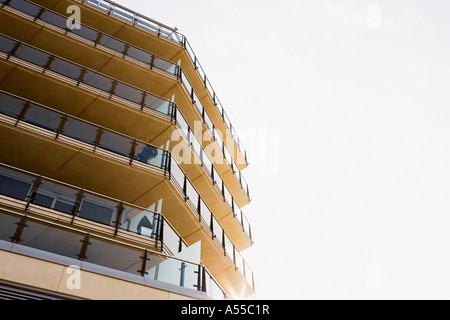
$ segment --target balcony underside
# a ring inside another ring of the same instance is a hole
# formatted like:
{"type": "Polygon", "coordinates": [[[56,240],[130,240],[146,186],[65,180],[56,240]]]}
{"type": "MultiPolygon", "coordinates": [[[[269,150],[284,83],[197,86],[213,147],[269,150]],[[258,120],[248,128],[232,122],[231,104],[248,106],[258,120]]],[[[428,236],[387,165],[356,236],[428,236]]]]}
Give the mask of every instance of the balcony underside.
{"type": "Polygon", "coordinates": [[[130,165],[119,158],[112,159],[96,152],[75,146],[50,137],[42,136],[30,130],[34,127],[27,124],[20,124],[16,127],[1,121],[0,126],[0,149],[9,151],[0,153],[0,162],[21,168],[56,180],[61,181],[116,198],[145,208],[163,199],[163,214],[189,245],[202,241],[202,261],[209,270],[213,276],[219,276],[228,270],[233,270],[221,284],[227,291],[237,287],[246,290],[246,283],[217,245],[182,198],[178,190],[168,178],[164,176],[164,171],[159,169],[150,170],[130,165]]]}

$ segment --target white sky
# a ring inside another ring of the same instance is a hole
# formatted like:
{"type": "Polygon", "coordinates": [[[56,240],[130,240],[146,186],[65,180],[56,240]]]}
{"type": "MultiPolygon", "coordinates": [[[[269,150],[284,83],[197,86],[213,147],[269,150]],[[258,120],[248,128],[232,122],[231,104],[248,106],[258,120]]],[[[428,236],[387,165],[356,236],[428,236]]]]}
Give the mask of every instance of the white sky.
{"type": "Polygon", "coordinates": [[[243,209],[251,224],[256,245],[243,253],[255,272],[259,299],[357,299],[450,298],[450,110],[449,106],[450,64],[450,2],[446,0],[210,0],[117,0],[122,4],[170,26],[175,26],[187,36],[232,122],[242,133],[251,164],[244,172],[254,201],[243,209]],[[245,137],[256,136],[257,140],[245,137]]]}

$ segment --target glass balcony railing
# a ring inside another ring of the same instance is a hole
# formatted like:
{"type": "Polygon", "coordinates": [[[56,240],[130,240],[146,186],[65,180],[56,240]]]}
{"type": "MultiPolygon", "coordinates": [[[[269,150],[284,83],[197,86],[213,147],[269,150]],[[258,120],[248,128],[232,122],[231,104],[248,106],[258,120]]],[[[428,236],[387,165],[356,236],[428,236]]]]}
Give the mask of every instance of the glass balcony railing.
{"type": "MultiPolygon", "coordinates": [[[[131,274],[137,277],[165,283],[201,292],[213,299],[220,300],[229,299],[227,294],[202,264],[198,264],[142,248],[128,245],[119,241],[107,240],[101,237],[39,220],[2,209],[0,213],[0,240],[15,243],[41,251],[49,252],[58,255],[87,262],[124,273],[124,279],[129,279],[125,274],[131,274]]],[[[16,185],[18,193],[23,192],[23,181],[18,181],[16,185]]],[[[5,178],[0,175],[0,179],[5,178]]]]}
{"type": "MultiPolygon", "coordinates": [[[[67,17],[64,16],[25,0],[11,0],[7,5],[13,8],[31,16],[38,21],[42,21],[64,30],[70,34],[72,33],[85,39],[92,42],[94,46],[103,46],[114,51],[121,56],[125,58],[130,57],[136,62],[143,64],[151,69],[156,69],[172,76],[176,76],[190,97],[194,106],[202,118],[207,129],[218,145],[225,161],[249,200],[250,200],[249,187],[244,177],[217,131],[209,116],[184,73],[180,66],[157,56],[147,51],[141,49],[82,24],[80,29],[68,29],[66,25],[67,17]]],[[[115,87],[114,94],[137,104],[142,104],[142,94],[139,90],[119,85],[115,87]]],[[[60,60],[53,61],[51,70],[60,70],[64,68],[70,69],[60,60]]],[[[71,74],[65,74],[72,79],[77,80],[79,75],[79,71],[77,67],[71,74]]],[[[151,99],[148,95],[145,103],[153,106],[151,99]]],[[[103,86],[106,92],[109,83],[103,86]]],[[[98,84],[95,88],[102,89],[98,84]]],[[[155,98],[155,103],[157,106],[157,99],[155,98]]],[[[100,75],[95,78],[101,78],[100,75]]]]}
{"type": "Polygon", "coordinates": [[[224,123],[234,140],[239,150],[244,157],[247,164],[247,154],[226,112],[217,96],[198,59],[186,37],[177,31],[177,29],[169,27],[120,5],[109,0],[75,0],[84,4],[88,4],[107,14],[118,18],[136,27],[138,27],[152,34],[178,44],[186,49],[186,51],[197,72],[199,77],[203,83],[206,90],[209,94],[217,110],[222,117],[224,123]]]}
{"type": "MultiPolygon", "coordinates": [[[[184,172],[168,152],[124,135],[111,131],[88,122],[21,98],[0,91],[0,113],[7,117],[6,122],[16,124],[27,123],[50,132],[58,139],[66,137],[85,143],[93,147],[93,151],[104,150],[111,154],[100,153],[105,156],[109,156],[115,159],[124,160],[131,165],[137,163],[146,164],[148,169],[155,168],[160,169],[167,175],[183,196],[193,212],[203,224],[217,244],[241,273],[245,276],[236,257],[242,257],[234,245],[232,250],[225,247],[225,231],[220,225],[212,212],[205,203],[184,172]]],[[[244,229],[251,236],[251,232],[248,224],[248,232],[243,224],[244,229]]],[[[2,41],[0,36],[0,46],[2,41]]]]}
{"type": "MultiPolygon", "coordinates": [[[[162,114],[171,116],[194,152],[198,157],[221,195],[235,217],[242,227],[244,232],[251,238],[251,233],[247,225],[246,219],[242,211],[232,196],[229,190],[217,172],[212,161],[210,160],[176,105],[146,92],[101,74],[17,41],[0,34],[0,51],[12,56],[36,65],[76,81],[77,85],[84,84],[101,91],[110,96],[116,96],[131,102],[142,100],[141,105],[137,104],[141,109],[164,110],[162,114]]],[[[135,149],[129,149],[125,138],[121,138],[122,150],[110,150],[107,141],[113,139],[111,132],[100,137],[104,141],[96,141],[97,134],[91,129],[85,129],[83,133],[77,133],[73,137],[88,143],[92,141],[110,151],[116,151],[123,156],[146,163],[153,164],[160,159],[162,163],[157,166],[161,168],[165,157],[157,154],[154,159],[144,159],[143,156],[151,147],[135,141],[135,149]]],[[[76,120],[71,120],[65,130],[70,133],[71,127],[75,126],[76,120]]],[[[60,123],[53,123],[52,131],[62,128],[55,127],[60,123]]]]}
{"type": "Polygon", "coordinates": [[[139,235],[149,239],[149,243],[163,252],[173,255],[188,248],[182,238],[169,223],[162,214],[128,203],[73,186],[2,164],[0,164],[0,195],[7,197],[10,206],[15,206],[28,212],[33,212],[33,208],[39,208],[39,214],[50,213],[58,213],[78,217],[112,227],[116,236],[120,231],[124,231],[139,235]],[[45,208],[50,210],[41,210],[45,208]]]}

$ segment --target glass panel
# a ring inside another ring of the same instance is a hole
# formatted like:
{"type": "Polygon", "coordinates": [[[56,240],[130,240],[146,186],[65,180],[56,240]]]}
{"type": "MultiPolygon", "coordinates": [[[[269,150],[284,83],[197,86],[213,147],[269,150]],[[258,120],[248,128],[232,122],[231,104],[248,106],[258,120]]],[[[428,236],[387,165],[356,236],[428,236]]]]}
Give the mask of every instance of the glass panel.
{"type": "Polygon", "coordinates": [[[16,225],[20,220],[20,218],[18,217],[4,214],[0,214],[0,240],[9,241],[11,241],[10,237],[13,237],[16,230],[18,226],[16,225]]]}
{"type": "Polygon", "coordinates": [[[103,131],[100,141],[99,146],[102,148],[110,151],[124,156],[129,157],[132,145],[132,139],[117,134],[109,131],[103,131]]]}
{"type": "Polygon", "coordinates": [[[230,165],[233,163],[233,160],[227,148],[222,149],[224,150],[224,157],[227,163],[230,165]]]}
{"type": "Polygon", "coordinates": [[[161,70],[165,71],[170,74],[176,75],[176,65],[171,62],[165,60],[155,56],[154,62],[153,63],[154,67],[155,67],[161,70]]]}
{"type": "Polygon", "coordinates": [[[211,133],[214,127],[212,121],[206,111],[205,110],[204,117],[205,123],[208,128],[210,131],[211,133]]]}
{"type": "Polygon", "coordinates": [[[148,268],[147,272],[149,273],[146,277],[152,278],[152,279],[195,290],[197,288],[193,285],[197,285],[198,273],[194,273],[198,271],[198,266],[190,263],[184,262],[174,259],[159,257],[155,255],[152,255],[150,260],[148,263],[148,268]]]}
{"type": "Polygon", "coordinates": [[[11,96],[3,93],[0,93],[0,113],[2,113],[8,116],[10,116],[17,119],[19,116],[26,102],[24,100],[17,98],[11,96]]]}
{"type": "Polygon", "coordinates": [[[32,221],[26,223],[28,227],[24,229],[22,236],[22,245],[72,258],[76,259],[80,251],[82,244],[80,241],[84,238],[81,234],[66,231],[32,221]]]}
{"type": "Polygon", "coordinates": [[[172,228],[165,222],[164,235],[163,241],[165,246],[171,251],[172,255],[174,255],[178,253],[179,252],[180,238],[172,228]]]}
{"type": "Polygon", "coordinates": [[[62,212],[69,214],[72,214],[77,198],[78,190],[61,185],[48,181],[43,181],[39,187],[35,196],[33,203],[42,206],[62,212]]]}
{"type": "Polygon", "coordinates": [[[140,49],[132,46],[131,45],[128,49],[127,54],[129,56],[140,61],[145,63],[150,64],[152,54],[151,56],[151,54],[140,49]]]}
{"type": "Polygon", "coordinates": [[[53,25],[63,29],[67,29],[67,18],[54,13],[52,12],[46,11],[41,15],[40,19],[49,23],[53,25]]]}
{"type": "Polygon", "coordinates": [[[134,20],[134,15],[127,11],[117,7],[115,7],[112,14],[116,16],[124,19],[130,21],[130,22],[134,20]]]}
{"type": "Polygon", "coordinates": [[[184,173],[178,165],[172,158],[171,169],[171,175],[175,180],[178,183],[179,187],[183,188],[184,184],[185,175],[184,173]]]}
{"type": "Polygon", "coordinates": [[[9,53],[13,48],[16,43],[16,41],[12,40],[2,36],[0,36],[0,51],[5,53],[9,53]]]}
{"type": "Polygon", "coordinates": [[[211,177],[212,169],[212,163],[204,150],[202,150],[202,154],[203,156],[202,158],[203,162],[203,166],[206,170],[209,176],[210,177],[211,177]]]}
{"type": "Polygon", "coordinates": [[[184,278],[183,281],[182,286],[186,288],[191,289],[197,290],[199,266],[191,263],[183,262],[181,267],[184,267],[184,275],[183,273],[184,278]]]}
{"type": "Polygon", "coordinates": [[[192,136],[192,146],[198,159],[200,160],[201,158],[200,156],[202,151],[202,147],[197,139],[193,134],[192,136]]]}
{"type": "Polygon", "coordinates": [[[247,233],[247,235],[250,235],[250,225],[246,218],[244,216],[243,219],[243,225],[245,233],[247,233]]]}
{"type": "Polygon", "coordinates": [[[63,134],[72,138],[83,141],[92,145],[95,141],[98,129],[98,128],[90,124],[72,118],[68,118],[64,126],[63,130],[63,134]]]}
{"type": "Polygon", "coordinates": [[[232,243],[227,235],[225,233],[225,248],[228,255],[232,260],[234,259],[233,256],[234,256],[233,251],[234,253],[234,248],[232,243]]]}
{"type": "Polygon", "coordinates": [[[162,113],[166,115],[170,115],[172,110],[171,108],[171,104],[170,102],[157,97],[149,94],[146,94],[146,96],[144,104],[145,107],[155,110],[162,113]]]}
{"type": "Polygon", "coordinates": [[[199,195],[198,194],[194,188],[189,180],[187,180],[186,187],[186,192],[189,199],[193,206],[197,209],[198,209],[198,199],[199,195]]]}
{"type": "Polygon", "coordinates": [[[116,220],[117,209],[118,203],[113,201],[89,194],[85,194],[80,208],[79,216],[83,218],[104,224],[108,225],[112,225],[112,222],[115,222],[116,220]]]}
{"type": "Polygon", "coordinates": [[[144,92],[142,91],[129,86],[121,83],[118,83],[115,89],[114,95],[115,93],[115,95],[127,100],[131,101],[135,103],[140,104],[142,103],[142,99],[144,92]]]}
{"type": "Polygon", "coordinates": [[[237,250],[235,255],[236,263],[236,267],[237,267],[239,272],[243,275],[244,269],[243,270],[244,266],[243,265],[244,261],[242,257],[238,251],[237,250]]]}
{"type": "Polygon", "coordinates": [[[149,237],[154,238],[157,236],[159,221],[159,214],[137,208],[132,206],[127,205],[123,207],[122,218],[122,223],[121,228],[125,230],[149,237]]]}
{"type": "Polygon", "coordinates": [[[40,106],[30,105],[27,111],[24,116],[23,121],[27,122],[52,131],[56,131],[61,123],[62,118],[61,114],[51,110],[46,109],[40,106]]]}
{"type": "Polygon", "coordinates": [[[223,192],[223,188],[222,190],[223,184],[223,182],[220,176],[215,168],[213,168],[214,178],[216,187],[217,187],[221,195],[223,192]]]}
{"type": "Polygon", "coordinates": [[[210,276],[208,272],[206,275],[206,292],[208,296],[216,300],[223,300],[224,298],[224,294],[223,292],[218,285],[211,276],[210,276]]]}
{"type": "Polygon", "coordinates": [[[189,126],[183,116],[179,111],[178,109],[177,116],[177,125],[184,135],[184,138],[188,141],[189,141],[188,136],[189,138],[189,126]]]}
{"type": "Polygon", "coordinates": [[[253,276],[252,278],[253,273],[252,271],[246,262],[244,262],[245,264],[245,277],[250,287],[253,287],[253,276]]]}
{"type": "Polygon", "coordinates": [[[201,215],[203,219],[206,223],[209,228],[211,227],[211,212],[204,202],[202,198],[200,201],[200,209],[201,215]]]}
{"type": "Polygon", "coordinates": [[[34,183],[35,177],[15,171],[2,167],[0,167],[0,194],[17,199],[25,201],[34,183]]]}
{"type": "Polygon", "coordinates": [[[83,25],[82,24],[80,29],[74,28],[71,30],[73,33],[78,35],[84,38],[95,42],[97,38],[98,34],[97,30],[96,32],[95,30],[83,25]]]}
{"type": "Polygon", "coordinates": [[[21,45],[19,49],[16,52],[14,56],[31,63],[39,66],[44,67],[47,63],[50,57],[51,56],[46,53],[42,52],[36,49],[29,47],[25,45],[21,45]]]}
{"type": "Polygon", "coordinates": [[[228,205],[231,207],[233,202],[233,198],[232,198],[231,194],[226,186],[224,186],[224,191],[225,199],[228,205]]]}
{"type": "Polygon", "coordinates": [[[112,85],[113,81],[105,76],[95,73],[91,71],[87,71],[82,81],[84,83],[91,86],[104,91],[109,92],[112,87],[112,85]]]}
{"type": "Polygon", "coordinates": [[[55,58],[52,62],[49,68],[51,70],[55,72],[68,77],[75,80],[78,80],[82,70],[83,69],[78,66],[66,61],[59,58],[55,58]]]}
{"type": "Polygon", "coordinates": [[[40,9],[40,7],[23,0],[14,0],[9,3],[9,5],[12,7],[20,11],[30,15],[34,17],[39,13],[40,9]]]}
{"type": "Polygon", "coordinates": [[[140,270],[142,261],[139,257],[143,256],[143,251],[121,246],[111,243],[94,238],[90,238],[91,245],[88,246],[87,253],[88,261],[95,264],[133,274],[138,274],[137,270],[140,270]]]}
{"type": "Polygon", "coordinates": [[[214,216],[213,219],[213,233],[218,239],[221,244],[222,242],[222,236],[223,230],[215,218],[214,216]]]}
{"type": "Polygon", "coordinates": [[[184,73],[183,71],[181,74],[181,81],[185,88],[189,97],[191,96],[192,88],[192,87],[189,82],[185,74],[184,73]]]}
{"type": "Polygon", "coordinates": [[[137,25],[144,27],[144,28],[154,32],[156,33],[158,31],[159,27],[155,24],[143,18],[139,17],[137,21],[137,25]]]}
{"type": "Polygon", "coordinates": [[[123,53],[125,48],[125,44],[123,42],[104,34],[102,34],[99,43],[107,47],[120,53],[123,53]]]}
{"type": "Polygon", "coordinates": [[[165,162],[166,151],[162,150],[155,147],[144,144],[140,142],[136,142],[136,146],[134,159],[141,162],[155,166],[159,168],[164,168],[165,162]]]}

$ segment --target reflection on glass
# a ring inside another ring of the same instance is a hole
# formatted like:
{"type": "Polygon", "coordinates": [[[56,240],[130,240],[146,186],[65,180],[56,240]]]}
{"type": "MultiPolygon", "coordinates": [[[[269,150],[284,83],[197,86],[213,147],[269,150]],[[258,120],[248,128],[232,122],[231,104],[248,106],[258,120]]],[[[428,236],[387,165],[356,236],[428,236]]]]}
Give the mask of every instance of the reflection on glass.
{"type": "Polygon", "coordinates": [[[164,168],[165,164],[165,159],[166,151],[157,148],[149,145],[144,144],[140,142],[136,142],[135,153],[134,159],[144,163],[149,164],[155,166],[159,168],[164,168]]]}
{"type": "Polygon", "coordinates": [[[153,238],[156,238],[158,232],[159,220],[159,214],[148,211],[143,210],[129,205],[124,205],[122,213],[122,223],[121,228],[138,234],[153,238]]]}

